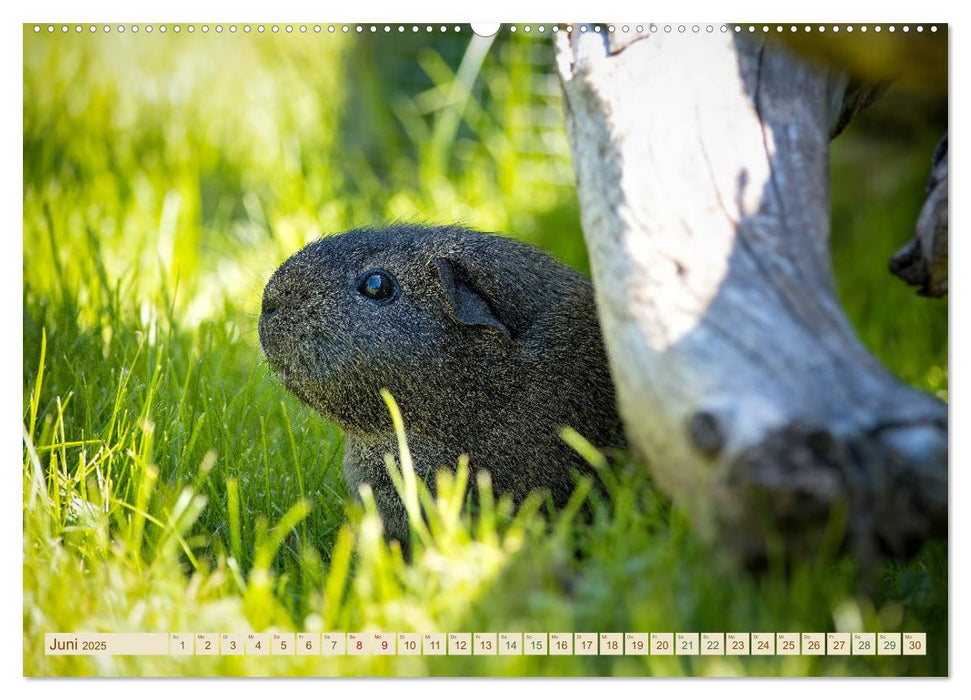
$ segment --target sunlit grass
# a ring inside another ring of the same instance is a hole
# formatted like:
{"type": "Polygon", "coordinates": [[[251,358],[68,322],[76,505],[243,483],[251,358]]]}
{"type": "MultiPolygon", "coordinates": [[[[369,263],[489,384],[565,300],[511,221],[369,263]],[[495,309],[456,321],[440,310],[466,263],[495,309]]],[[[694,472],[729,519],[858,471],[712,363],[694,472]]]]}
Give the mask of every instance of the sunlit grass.
{"type": "MultiPolygon", "coordinates": [[[[486,40],[351,40],[341,37],[36,36],[25,33],[23,395],[24,667],[27,674],[311,674],[882,674],[946,672],[946,651],[906,658],[418,657],[357,658],[46,657],[39,651],[45,631],[84,631],[825,631],[862,623],[867,630],[926,630],[933,645],[946,644],[947,559],[939,544],[907,566],[890,564],[862,589],[853,562],[822,553],[789,573],[754,577],[696,538],[683,515],[652,488],[643,465],[630,461],[609,472],[578,435],[565,434],[602,471],[601,485],[582,480],[568,508],[549,514],[540,494],[515,510],[470,463],[440,475],[434,499],[413,478],[406,459],[392,464],[416,531],[410,561],[384,543],[372,501],[350,499],[341,475],[342,439],[337,430],[286,393],[262,362],[255,331],[261,286],[276,263],[319,234],[389,220],[456,221],[513,234],[543,246],[581,270],[586,264],[556,83],[548,71],[549,43],[521,37],[486,40]],[[468,481],[479,495],[475,508],[465,507],[468,481]]],[[[919,201],[909,160],[867,190],[863,213],[856,194],[841,195],[859,162],[836,153],[834,251],[840,294],[864,340],[899,376],[923,388],[947,392],[946,313],[911,294],[884,274],[887,240],[874,245],[874,228],[910,231],[919,201]]]]}

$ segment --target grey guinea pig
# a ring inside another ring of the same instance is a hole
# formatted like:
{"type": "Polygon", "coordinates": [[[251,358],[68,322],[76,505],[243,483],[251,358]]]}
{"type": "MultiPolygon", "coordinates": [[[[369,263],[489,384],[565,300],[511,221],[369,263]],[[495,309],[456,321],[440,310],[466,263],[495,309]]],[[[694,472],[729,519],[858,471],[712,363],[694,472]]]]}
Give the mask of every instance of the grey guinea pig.
{"type": "Polygon", "coordinates": [[[370,483],[387,535],[407,546],[409,531],[406,513],[386,470],[384,454],[398,455],[397,440],[379,390],[387,387],[401,408],[408,442],[418,475],[431,487],[436,469],[454,468],[461,453],[468,454],[472,471],[489,470],[495,492],[510,494],[518,503],[533,489],[546,487],[561,506],[576,487],[570,470],[590,471],[585,462],[558,435],[562,426],[571,426],[599,448],[622,448],[625,443],[599,327],[592,285],[586,277],[537,249],[514,240],[452,226],[434,227],[398,225],[387,228],[354,230],[311,243],[280,265],[265,287],[258,329],[262,348],[280,381],[305,403],[335,423],[345,432],[344,476],[350,491],[356,494],[361,484],[370,483]]]}

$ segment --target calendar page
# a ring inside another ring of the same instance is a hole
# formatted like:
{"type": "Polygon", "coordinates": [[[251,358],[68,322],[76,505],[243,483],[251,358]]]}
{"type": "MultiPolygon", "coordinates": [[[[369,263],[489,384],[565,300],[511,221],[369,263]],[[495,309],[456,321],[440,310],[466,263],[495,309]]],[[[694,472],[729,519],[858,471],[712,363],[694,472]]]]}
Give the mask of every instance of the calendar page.
{"type": "Polygon", "coordinates": [[[621,16],[614,21],[471,24],[463,22],[28,22],[23,25],[23,302],[22,307],[23,675],[33,677],[948,676],[948,578],[948,24],[663,22],[621,16]]]}

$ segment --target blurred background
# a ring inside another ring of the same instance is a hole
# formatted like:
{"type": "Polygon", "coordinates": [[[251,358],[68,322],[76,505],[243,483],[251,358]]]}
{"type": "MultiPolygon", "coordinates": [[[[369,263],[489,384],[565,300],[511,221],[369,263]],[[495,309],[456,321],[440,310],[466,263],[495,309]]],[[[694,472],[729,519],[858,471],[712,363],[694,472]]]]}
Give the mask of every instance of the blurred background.
{"type": "MultiPolygon", "coordinates": [[[[502,585],[525,596],[504,596],[493,585],[510,552],[500,546],[490,574],[450,592],[458,602],[444,614],[432,594],[407,585],[380,594],[383,578],[409,581],[404,563],[387,564],[353,519],[344,541],[340,534],[349,504],[340,473],[340,433],[285,393],[262,362],[256,331],[262,286],[275,266],[310,240],[352,227],[398,221],[453,223],[512,235],[547,249],[569,265],[588,270],[549,27],[481,38],[462,27],[351,32],[242,33],[117,31],[36,33],[24,27],[24,420],[30,446],[24,453],[25,571],[25,639],[53,630],[198,627],[200,618],[229,627],[398,624],[409,599],[425,628],[490,613],[490,620],[575,627],[585,620],[660,626],[685,621],[746,625],[858,619],[890,629],[909,620],[946,626],[946,550],[884,576],[875,602],[859,602],[854,585],[823,568],[806,575],[831,581],[832,591],[799,607],[791,590],[759,608],[765,584],[737,574],[734,609],[712,583],[687,583],[674,604],[655,589],[643,592],[643,611],[611,612],[619,575],[628,589],[631,560],[651,568],[623,547],[599,561],[601,574],[566,580],[548,573],[590,568],[552,553],[502,585]],[[358,558],[336,575],[334,557],[354,546],[358,558]],[[148,594],[163,602],[145,611],[148,594]]],[[[832,144],[832,246],[838,293],[853,324],[871,351],[903,380],[947,399],[947,301],[922,299],[886,271],[889,257],[912,236],[934,147],[947,128],[947,90],[901,82],[832,144]]],[[[941,671],[941,659],[905,661],[910,667],[843,667],[840,660],[763,661],[656,661],[627,671],[808,673],[941,671]]],[[[708,556],[662,503],[649,516],[664,521],[643,546],[657,548],[655,576],[709,572],[708,556]]],[[[25,659],[37,674],[93,672],[88,660],[25,659]]],[[[118,660],[113,672],[204,672],[203,667],[154,666],[118,660]]],[[[608,660],[578,661],[559,672],[620,672],[608,660]]],[[[552,673],[543,666],[479,667],[471,671],[552,673]]],[[[633,528],[610,502],[603,517],[621,532],[633,528]]],[[[594,546],[577,526],[567,550],[594,546]]],[[[230,658],[220,672],[251,672],[230,658]]],[[[945,38],[932,53],[947,66],[945,38]]]]}

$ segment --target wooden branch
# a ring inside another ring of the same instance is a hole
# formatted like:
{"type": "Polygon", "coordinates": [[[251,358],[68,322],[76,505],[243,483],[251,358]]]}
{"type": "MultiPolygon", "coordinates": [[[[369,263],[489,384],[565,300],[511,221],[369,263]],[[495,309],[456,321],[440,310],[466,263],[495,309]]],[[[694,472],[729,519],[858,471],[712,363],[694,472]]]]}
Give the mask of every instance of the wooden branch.
{"type": "Polygon", "coordinates": [[[937,146],[932,162],[932,168],[926,189],[927,197],[918,218],[915,236],[890,260],[890,271],[909,284],[919,287],[918,294],[924,296],[940,297],[946,295],[948,290],[948,236],[949,220],[948,197],[948,140],[946,135],[937,146]]]}
{"type": "Polygon", "coordinates": [[[630,444],[648,463],[657,485],[686,507],[703,535],[723,541],[750,562],[763,557],[770,530],[782,536],[792,555],[815,546],[828,523],[846,513],[848,539],[859,554],[906,553],[947,527],[947,409],[940,401],[894,380],[856,339],[836,300],[829,260],[828,143],[842,112],[847,82],[841,75],[809,65],[775,44],[739,39],[726,32],[709,35],[660,34],[615,47],[603,33],[577,32],[557,38],[557,54],[584,228],[611,367],[630,444]]]}
{"type": "Polygon", "coordinates": [[[834,138],[840,134],[857,114],[873,104],[885,93],[889,86],[889,82],[870,83],[846,77],[846,86],[842,93],[841,105],[835,121],[830,128],[830,138],[834,138]]]}

